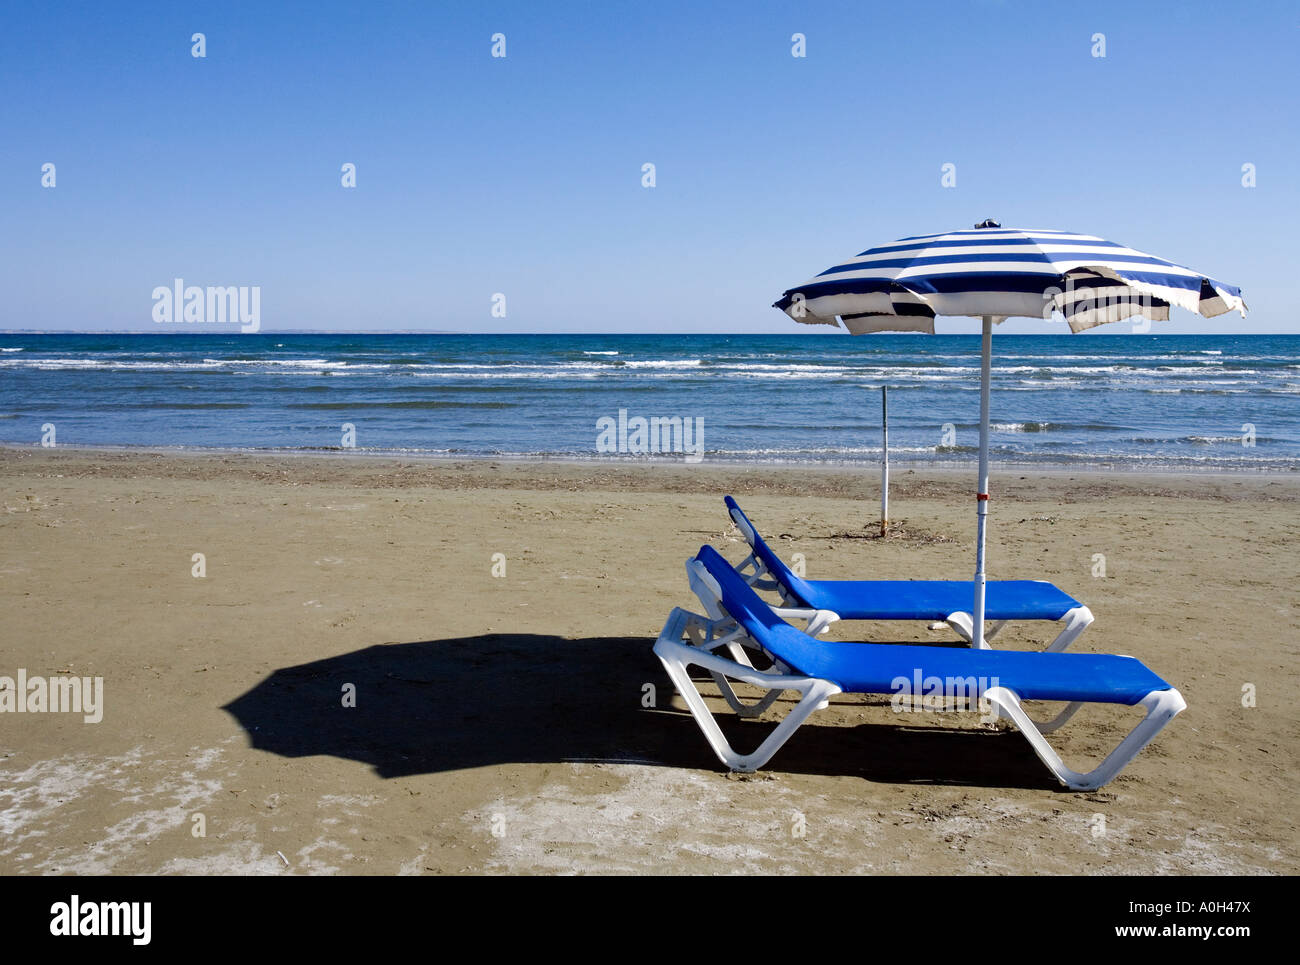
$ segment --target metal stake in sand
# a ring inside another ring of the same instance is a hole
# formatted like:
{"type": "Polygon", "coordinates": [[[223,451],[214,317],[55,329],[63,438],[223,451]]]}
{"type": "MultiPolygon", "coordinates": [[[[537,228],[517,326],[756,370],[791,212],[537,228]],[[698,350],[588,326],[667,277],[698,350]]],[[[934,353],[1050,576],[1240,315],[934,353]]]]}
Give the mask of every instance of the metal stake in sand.
{"type": "Polygon", "coordinates": [[[888,497],[889,475],[888,446],[887,387],[882,385],[882,480],[881,501],[880,534],[882,538],[886,536],[888,525],[888,497]]]}

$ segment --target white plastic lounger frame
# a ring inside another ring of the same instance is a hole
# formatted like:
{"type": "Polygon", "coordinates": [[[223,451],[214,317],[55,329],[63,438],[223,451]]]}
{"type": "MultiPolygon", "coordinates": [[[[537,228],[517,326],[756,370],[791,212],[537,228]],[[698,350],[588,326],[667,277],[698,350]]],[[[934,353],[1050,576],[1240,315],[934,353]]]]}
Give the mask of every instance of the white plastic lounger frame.
{"type": "MultiPolygon", "coordinates": [[[[843,691],[832,681],[799,675],[767,653],[774,662],[771,670],[755,670],[743,649],[763,649],[720,608],[721,592],[701,564],[693,559],[686,564],[691,584],[706,609],[720,617],[712,619],[675,607],[653,648],[720,761],[733,771],[752,772],[765,765],[814,710],[825,707],[830,697],[843,691]],[[756,717],[769,708],[786,689],[800,693],[802,698],[752,754],[740,754],[728,742],[690,676],[689,667],[698,666],[709,671],[727,702],[741,717],[756,717]],[[765,689],[769,692],[755,705],[742,704],[727,678],[765,689]],[[725,650],[734,660],[720,655],[717,650],[725,650]]],[[[1045,722],[1033,721],[1024,710],[1017,693],[1005,687],[993,687],[983,693],[1000,717],[1010,720],[1025,737],[1039,758],[1062,784],[1073,790],[1092,790],[1109,783],[1187,704],[1174,688],[1152,691],[1139,703],[1147,714],[1093,771],[1078,772],[1068,768],[1043,736],[1064,726],[1084,704],[1070,702],[1056,718],[1045,722]]],[[[797,614],[823,629],[832,621],[833,613],[803,610],[797,614]]]]}
{"type": "MultiPolygon", "coordinates": [[[[688,562],[687,570],[693,588],[711,617],[703,618],[681,611],[694,619],[687,620],[683,627],[683,632],[695,648],[711,652],[725,647],[736,663],[769,679],[773,674],[788,676],[789,668],[768,654],[773,663],[773,671],[765,672],[756,670],[746,654],[743,642],[750,638],[721,608],[720,595],[714,582],[701,568],[697,570],[688,562]],[[708,581],[697,588],[694,581],[701,578],[708,581]],[[720,636],[715,636],[717,628],[729,628],[720,636]]],[[[758,684],[770,692],[755,704],[743,704],[724,674],[701,663],[710,674],[724,699],[737,715],[746,718],[761,716],[781,695],[782,689],[769,689],[767,684],[758,684]]],[[[839,618],[831,612],[802,608],[772,607],[773,612],[784,620],[805,620],[804,632],[814,636],[824,633],[839,618]]]]}
{"type": "Polygon", "coordinates": [[[1086,773],[1077,772],[1067,767],[1044,737],[1064,725],[1084,705],[1079,702],[1070,703],[1056,718],[1047,722],[1035,722],[1025,713],[1016,694],[1004,686],[987,689],[983,695],[998,711],[999,716],[1011,720],[1029,742],[1039,758],[1064,785],[1074,790],[1093,790],[1110,782],[1159,732],[1174,717],[1187,707],[1179,691],[1169,688],[1150,692],[1140,703],[1147,714],[1097,767],[1086,773]]]}
{"type": "Polygon", "coordinates": [[[756,671],[747,661],[743,664],[719,656],[712,650],[733,645],[723,641],[733,640],[740,630],[715,638],[718,623],[676,607],[672,612],[654,647],[674,685],[685,701],[708,742],[722,763],[733,771],[752,772],[763,767],[815,709],[826,706],[829,697],[841,692],[838,686],[828,681],[780,672],[778,663],[769,671],[756,671]],[[710,671],[731,707],[740,703],[726,677],[769,690],[760,703],[746,708],[743,716],[758,716],[788,689],[803,695],[798,703],[752,754],[740,754],[731,747],[690,677],[690,666],[699,666],[710,671]],[[699,646],[689,644],[693,632],[705,635],[699,646]]]}
{"type": "MultiPolygon", "coordinates": [[[[1089,608],[1083,604],[1068,611],[1057,621],[1065,625],[1044,652],[1062,652],[1072,644],[1095,619],[1089,608]]],[[[787,589],[775,578],[753,552],[736,567],[738,573],[754,588],[778,592],[784,604],[790,602],[791,597],[787,589]]],[[[964,611],[956,611],[944,617],[944,622],[969,644],[973,642],[973,619],[971,613],[964,611]]],[[[1010,620],[986,621],[982,649],[992,649],[989,644],[1010,620]]],[[[743,527],[738,523],[738,527],[747,538],[743,527]]]]}
{"type": "MultiPolygon", "coordinates": [[[[1065,625],[1044,652],[1063,652],[1095,619],[1088,606],[1082,605],[1068,610],[1058,621],[1065,625]]],[[[969,644],[973,643],[973,619],[970,613],[959,611],[946,616],[943,620],[969,644]]],[[[986,621],[982,649],[992,649],[989,644],[1010,620],[986,621]]]]}

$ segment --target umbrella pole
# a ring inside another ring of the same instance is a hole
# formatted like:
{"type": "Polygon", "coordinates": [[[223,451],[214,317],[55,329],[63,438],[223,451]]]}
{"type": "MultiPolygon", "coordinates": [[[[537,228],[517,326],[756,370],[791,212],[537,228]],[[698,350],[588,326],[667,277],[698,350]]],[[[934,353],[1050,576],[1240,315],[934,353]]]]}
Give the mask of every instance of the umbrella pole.
{"type": "Polygon", "coordinates": [[[887,397],[887,387],[882,385],[882,488],[880,526],[880,537],[886,537],[888,526],[888,498],[889,476],[888,433],[887,397]]]}
{"type": "Polygon", "coordinates": [[[982,321],[980,419],[979,475],[977,498],[977,529],[976,568],[974,578],[973,629],[971,647],[977,649],[984,649],[985,577],[985,544],[988,498],[988,483],[991,359],[991,342],[993,317],[985,315],[982,321]]]}

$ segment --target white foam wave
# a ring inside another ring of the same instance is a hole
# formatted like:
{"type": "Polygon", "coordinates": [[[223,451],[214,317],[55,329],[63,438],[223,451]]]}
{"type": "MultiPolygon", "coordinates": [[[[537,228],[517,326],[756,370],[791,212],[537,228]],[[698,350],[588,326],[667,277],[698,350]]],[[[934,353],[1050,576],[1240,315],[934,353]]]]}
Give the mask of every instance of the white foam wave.
{"type": "Polygon", "coordinates": [[[692,368],[701,366],[703,363],[702,359],[696,358],[694,359],[670,360],[630,360],[622,363],[623,367],[638,369],[645,368],[649,369],[664,368],[692,368]]]}
{"type": "Polygon", "coordinates": [[[1020,422],[1015,423],[993,423],[990,427],[993,432],[1008,433],[1041,432],[1049,429],[1051,424],[1046,422],[1032,422],[1028,423],[1020,422]]]}

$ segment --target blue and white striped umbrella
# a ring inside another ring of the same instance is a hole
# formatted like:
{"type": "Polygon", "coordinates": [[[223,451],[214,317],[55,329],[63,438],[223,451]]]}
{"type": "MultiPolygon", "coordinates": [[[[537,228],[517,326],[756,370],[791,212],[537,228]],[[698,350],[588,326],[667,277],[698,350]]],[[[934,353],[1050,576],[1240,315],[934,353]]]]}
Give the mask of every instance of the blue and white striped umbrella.
{"type": "Polygon", "coordinates": [[[1007,229],[985,221],[985,227],[903,239],[859,253],[785,293],[775,305],[800,322],[835,325],[837,315],[851,332],[906,331],[933,333],[935,315],[1051,318],[1053,311],[1063,314],[1074,332],[1139,314],[1154,320],[1167,320],[1170,304],[1210,317],[1235,309],[1246,313],[1239,289],[1182,266],[1099,237],[1060,231],[1007,229]]]}
{"type": "Polygon", "coordinates": [[[800,286],[787,290],[774,305],[801,323],[843,325],[854,334],[889,331],[933,333],[935,315],[982,317],[983,321],[979,469],[973,647],[984,647],[985,523],[988,500],[989,399],[992,325],[1009,317],[1051,318],[1055,311],[1063,315],[1074,332],[1137,315],[1165,321],[1173,304],[1209,318],[1235,309],[1244,316],[1247,310],[1239,289],[1188,268],[1098,237],[1053,230],[1006,229],[989,220],[972,229],[906,238],[868,250],[831,267],[800,286]]]}

